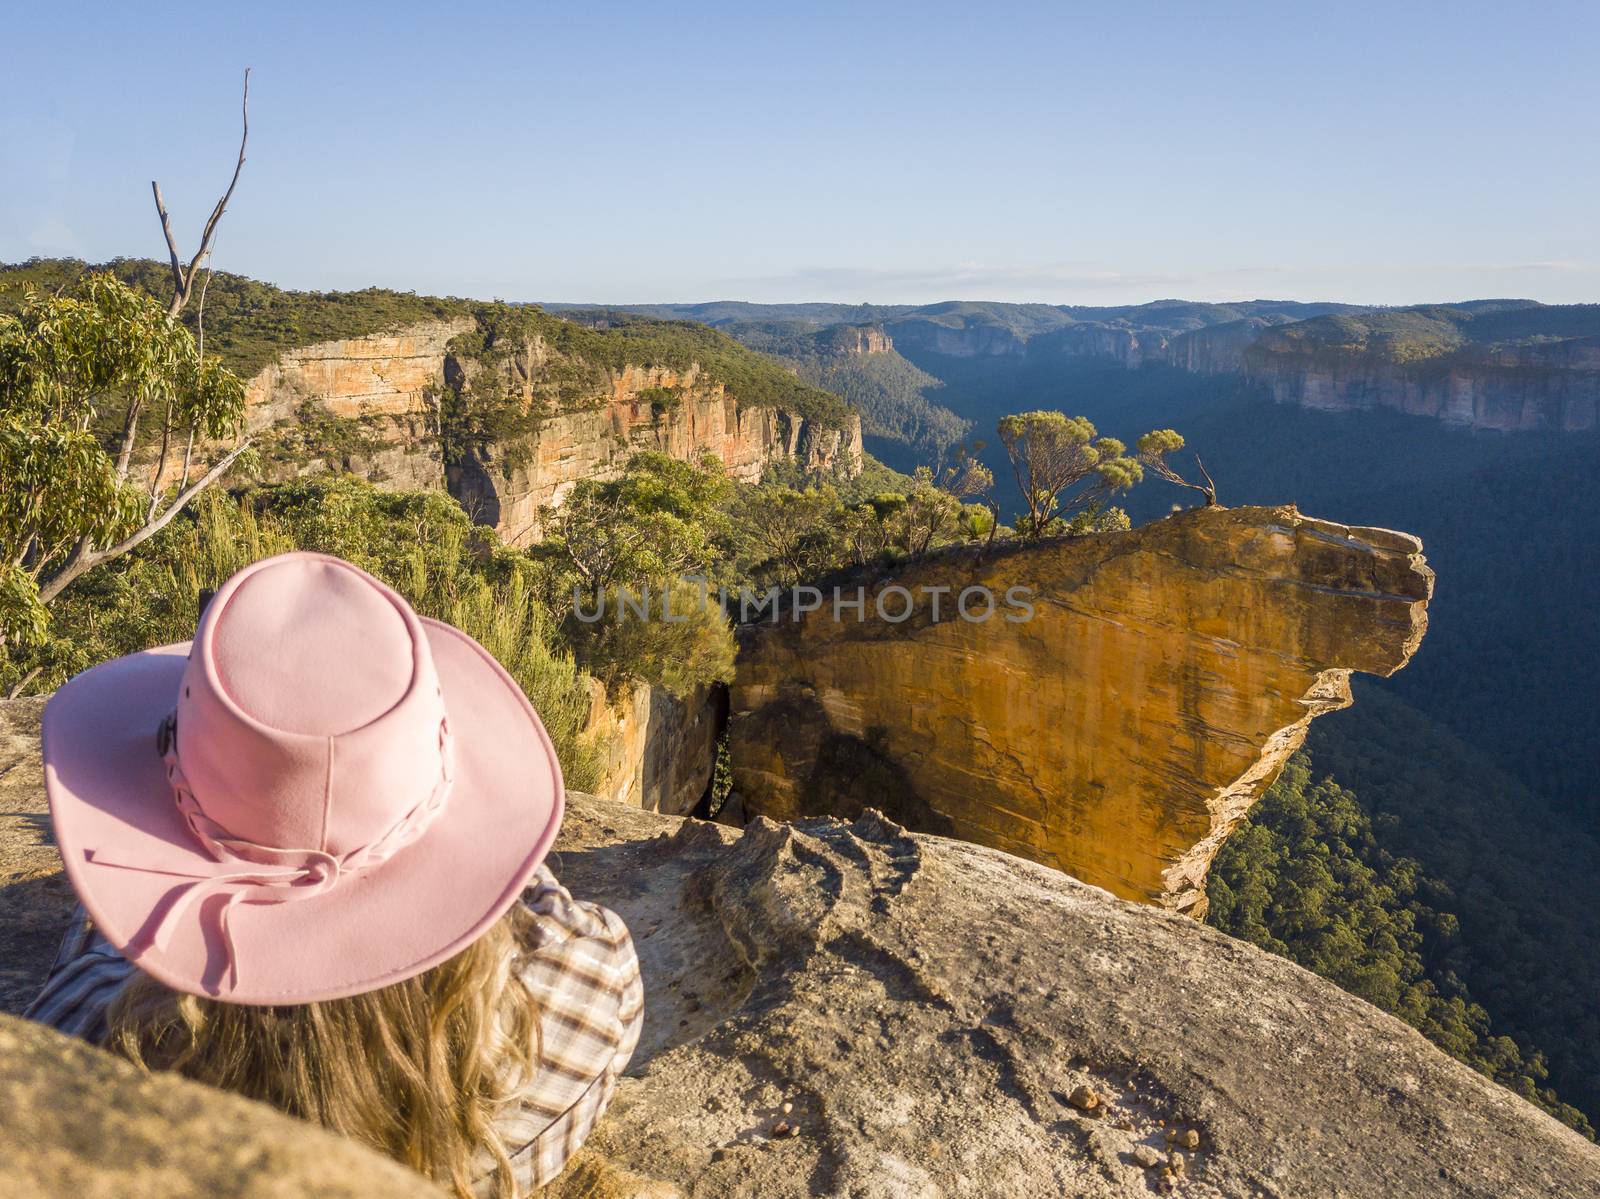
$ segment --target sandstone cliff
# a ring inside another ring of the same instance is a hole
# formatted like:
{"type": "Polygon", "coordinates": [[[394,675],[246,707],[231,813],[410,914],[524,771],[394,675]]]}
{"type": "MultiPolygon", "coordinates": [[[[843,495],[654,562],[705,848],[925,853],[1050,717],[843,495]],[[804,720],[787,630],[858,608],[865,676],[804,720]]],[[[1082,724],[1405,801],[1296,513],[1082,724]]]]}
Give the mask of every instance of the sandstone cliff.
{"type": "Polygon", "coordinates": [[[1167,344],[1166,336],[1159,330],[1137,329],[1121,325],[1084,323],[1033,336],[1026,344],[1025,351],[1029,357],[1052,354],[1113,360],[1129,368],[1141,367],[1146,361],[1157,360],[1167,344]]]}
{"type": "Polygon", "coordinates": [[[1026,339],[1013,330],[997,324],[974,322],[955,322],[928,318],[918,315],[897,319],[889,323],[891,336],[902,351],[918,351],[952,357],[974,357],[1018,354],[1024,351],[1026,339]]]}
{"type": "Polygon", "coordinates": [[[397,331],[315,344],[288,351],[248,381],[246,393],[246,431],[261,441],[267,476],[280,478],[332,469],[352,472],[396,488],[443,488],[444,478],[432,392],[438,389],[449,340],[472,326],[470,318],[414,324],[397,331]]]}
{"type": "MultiPolygon", "coordinates": [[[[1156,1193],[1173,1149],[1165,1134],[1188,1138],[1176,1193],[1206,1199],[1549,1197],[1600,1194],[1600,1148],[1436,1050],[1410,1028],[1294,965],[1173,914],[1124,903],[1055,871],[982,847],[909,833],[875,814],[781,826],[760,820],[742,834],[573,794],[551,866],[575,892],[618,910],[632,930],[644,972],[647,1009],[643,1038],[610,1112],[551,1199],[802,1199],[999,1199],[1143,1197],[1156,1193]],[[1071,1102],[1082,1087],[1101,1101],[1088,1112],[1071,1102]]],[[[13,1117],[0,1126],[0,1167],[27,1181],[16,1193],[66,1199],[89,1195],[410,1195],[426,1188],[381,1178],[380,1165],[307,1129],[286,1140],[287,1120],[172,1079],[140,1083],[101,1053],[1,1023],[0,1079],[13,1117]],[[126,1148],[100,1130],[132,1130],[126,1148]]],[[[37,700],[0,704],[0,847],[6,870],[34,880],[60,877],[38,780],[37,700]]],[[[0,1009],[16,1012],[44,976],[68,903],[64,895],[10,882],[0,885],[0,936],[24,917],[56,934],[3,945],[16,984],[0,995],[0,1009]]]]}
{"type": "MultiPolygon", "coordinates": [[[[476,324],[470,317],[417,323],[395,331],[304,346],[285,353],[247,382],[247,429],[261,447],[264,477],[275,480],[332,470],[348,471],[393,488],[448,488],[475,519],[495,526],[510,542],[525,542],[537,534],[537,508],[558,501],[582,478],[614,475],[640,449],[656,449],[687,460],[711,453],[740,481],[758,481],[768,462],[790,457],[815,470],[859,471],[862,449],[859,417],[852,414],[836,429],[781,408],[741,404],[722,383],[710,380],[697,368],[678,370],[627,363],[610,369],[584,364],[583,387],[566,389],[524,445],[472,446],[447,470],[440,435],[440,397],[447,386],[470,380],[475,364],[450,344],[476,324]],[[640,397],[666,388],[677,400],[667,408],[640,397]]],[[[574,374],[571,359],[539,342],[498,365],[507,385],[531,401],[548,376],[574,374]]],[[[174,461],[167,479],[174,482],[182,467],[174,461]]]]}
{"type": "Polygon", "coordinates": [[[1275,400],[1315,409],[1339,411],[1383,407],[1467,427],[1505,431],[1593,431],[1600,425],[1600,336],[1521,345],[1467,347],[1419,361],[1398,361],[1376,354],[1329,352],[1269,334],[1255,342],[1242,355],[1243,378],[1265,389],[1275,400]]]}
{"type": "Polygon", "coordinates": [[[711,782],[719,738],[726,722],[726,689],[703,687],[682,699],[643,683],[633,683],[617,697],[610,697],[602,683],[591,678],[592,701],[585,736],[604,748],[600,782],[596,789],[601,798],[668,815],[686,815],[697,807],[711,782]]]}
{"type": "Polygon", "coordinates": [[[1173,337],[1162,349],[1158,360],[1192,373],[1207,375],[1232,374],[1241,372],[1244,352],[1260,337],[1262,331],[1283,321],[1268,318],[1253,317],[1190,331],[1173,337]]]}
{"type": "MultiPolygon", "coordinates": [[[[1035,310],[1034,305],[940,304],[887,318],[885,324],[903,351],[947,358],[1064,356],[1116,362],[1132,369],[1158,363],[1205,375],[1231,375],[1280,402],[1327,410],[1386,408],[1468,427],[1506,431],[1593,431],[1600,422],[1600,306],[1489,300],[1442,306],[1367,310],[1345,305],[1255,301],[1235,305],[1164,301],[1132,307],[1035,310]]],[[[938,376],[942,368],[923,358],[919,363],[938,376]]]]}
{"type": "Polygon", "coordinates": [[[998,547],[988,555],[960,549],[841,582],[847,599],[864,588],[865,620],[846,607],[745,626],[731,694],[730,745],[735,787],[749,812],[787,819],[880,807],[902,823],[1028,856],[1121,895],[1201,914],[1208,866],[1218,847],[1301,743],[1311,718],[1349,704],[1348,675],[1354,670],[1386,675],[1404,666],[1423,635],[1432,580],[1415,538],[1383,530],[1355,529],[1301,516],[1292,508],[1195,509],[1127,533],[998,547]],[[966,588],[987,588],[998,608],[982,622],[959,618],[956,602],[966,588]],[[1013,588],[1026,589],[1031,619],[1003,603],[1013,588]],[[910,618],[891,624],[875,614],[878,595],[891,615],[915,601],[910,618]]]}
{"type": "Polygon", "coordinates": [[[894,349],[894,342],[882,325],[868,324],[864,325],[843,325],[833,326],[818,333],[813,340],[821,354],[845,357],[888,353],[894,349]]]}
{"type": "MultiPolygon", "coordinates": [[[[781,409],[740,405],[721,383],[707,380],[701,372],[629,365],[608,374],[597,395],[549,415],[513,457],[499,446],[471,450],[447,472],[450,491],[477,521],[494,525],[508,542],[521,545],[539,537],[539,508],[558,505],[580,480],[614,478],[637,451],[657,450],[688,461],[709,453],[721,462],[731,478],[748,483],[758,482],[770,461],[787,457],[812,470],[859,472],[862,453],[860,418],[852,414],[844,429],[826,428],[781,409]],[[665,391],[676,397],[670,409],[661,409],[647,397],[665,391]]],[[[510,367],[520,379],[532,380],[551,363],[548,349],[536,344],[528,356],[510,367]]],[[[444,366],[449,374],[469,374],[454,356],[444,366]]]]}

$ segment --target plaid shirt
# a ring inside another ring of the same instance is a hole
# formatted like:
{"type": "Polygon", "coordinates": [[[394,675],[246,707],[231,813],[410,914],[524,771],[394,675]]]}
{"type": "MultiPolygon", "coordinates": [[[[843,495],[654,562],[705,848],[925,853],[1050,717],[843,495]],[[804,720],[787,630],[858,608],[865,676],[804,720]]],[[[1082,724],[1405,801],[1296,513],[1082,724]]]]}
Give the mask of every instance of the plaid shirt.
{"type": "MultiPolygon", "coordinates": [[[[523,946],[522,975],[540,1007],[542,1040],[541,1068],[499,1119],[499,1129],[511,1155],[515,1179],[524,1194],[553,1180],[588,1136],[611,1100],[618,1079],[635,1049],[643,1020],[643,987],[630,934],[619,916],[604,907],[574,900],[544,865],[522,899],[533,915],[531,935],[523,946]]],[[[107,1009],[136,969],[95,930],[80,907],[42,991],[24,1016],[95,1043],[105,1037],[107,1009]]],[[[480,1159],[480,1192],[490,1192],[492,1160],[486,1153],[480,1159]]]]}

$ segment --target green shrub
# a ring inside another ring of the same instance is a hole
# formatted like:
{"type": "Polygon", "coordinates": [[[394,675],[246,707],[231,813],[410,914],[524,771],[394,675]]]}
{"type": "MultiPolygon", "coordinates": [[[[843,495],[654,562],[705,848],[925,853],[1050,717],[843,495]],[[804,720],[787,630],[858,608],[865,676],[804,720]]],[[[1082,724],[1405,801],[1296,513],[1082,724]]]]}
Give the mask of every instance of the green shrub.
{"type": "Polygon", "coordinates": [[[190,638],[199,618],[199,591],[217,587],[244,565],[294,548],[326,552],[350,560],[393,586],[423,615],[446,621],[473,636],[500,660],[536,708],[554,743],[570,787],[592,790],[598,778],[598,748],[582,737],[590,706],[589,685],[562,639],[558,622],[534,594],[532,566],[522,554],[501,548],[492,532],[473,525],[446,494],[431,492],[388,493],[351,478],[325,478],[254,489],[238,496],[210,493],[137,551],[78,580],[57,601],[47,642],[0,663],[0,686],[11,686],[32,670],[29,690],[44,692],[99,661],[190,638]]]}
{"type": "MultiPolygon", "coordinates": [[[[732,681],[736,647],[731,627],[714,594],[694,583],[678,579],[663,588],[631,593],[634,607],[625,607],[621,588],[605,594],[603,618],[590,622],[572,618],[567,625],[578,659],[590,673],[612,687],[629,680],[640,680],[682,699],[704,685],[732,681]]],[[[583,601],[586,613],[599,607],[599,597],[583,601]]]]}
{"type": "Polygon", "coordinates": [[[654,418],[659,419],[678,409],[682,402],[682,394],[680,390],[666,387],[653,387],[642,390],[638,396],[640,402],[649,404],[654,418]]]}

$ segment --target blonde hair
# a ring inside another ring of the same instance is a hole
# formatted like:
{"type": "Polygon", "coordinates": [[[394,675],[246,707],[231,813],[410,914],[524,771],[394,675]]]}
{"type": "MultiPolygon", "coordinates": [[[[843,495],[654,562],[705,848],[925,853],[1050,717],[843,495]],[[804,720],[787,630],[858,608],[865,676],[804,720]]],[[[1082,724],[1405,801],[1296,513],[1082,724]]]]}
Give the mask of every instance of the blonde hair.
{"type": "Polygon", "coordinates": [[[538,1003],[516,970],[524,910],[518,905],[465,951],[415,977],[360,996],[282,1007],[228,1004],[170,990],[143,974],[135,975],[108,1013],[107,1047],[146,1069],[173,1070],[195,1080],[255,1099],[370,1146],[470,1199],[478,1153],[493,1158],[495,1199],[516,1199],[506,1145],[495,1128],[495,1116],[537,1069],[541,1054],[538,1003]]]}

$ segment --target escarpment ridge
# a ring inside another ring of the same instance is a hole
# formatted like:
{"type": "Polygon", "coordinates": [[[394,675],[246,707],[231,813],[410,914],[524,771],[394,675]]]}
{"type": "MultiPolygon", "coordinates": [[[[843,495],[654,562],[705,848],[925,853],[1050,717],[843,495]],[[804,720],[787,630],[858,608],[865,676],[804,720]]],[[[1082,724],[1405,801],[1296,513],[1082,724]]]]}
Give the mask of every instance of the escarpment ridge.
{"type": "Polygon", "coordinates": [[[1386,530],[1353,528],[1300,515],[1294,508],[1196,508],[1124,533],[950,551],[842,581],[843,591],[867,595],[865,619],[829,608],[745,626],[730,696],[732,781],[748,812],[784,819],[882,808],[902,823],[1030,857],[1123,896],[1202,915],[1207,871],[1217,849],[1303,741],[1310,719],[1348,704],[1351,671],[1388,675],[1404,666],[1422,639],[1433,578],[1415,537],[1386,530]],[[960,594],[974,588],[999,600],[1021,589],[1032,611],[998,609],[986,620],[958,618],[960,594]],[[881,619],[877,596],[897,590],[886,611],[912,607],[905,620],[881,619]]]}
{"type": "MultiPolygon", "coordinates": [[[[797,352],[774,330],[798,330],[810,341],[847,341],[853,329],[872,330],[937,379],[971,380],[975,369],[1007,371],[1005,360],[1025,360],[1033,373],[1078,359],[1118,363],[1126,368],[1173,367],[1195,374],[1229,377],[1278,402],[1322,410],[1392,409],[1458,426],[1503,431],[1589,432],[1600,424],[1600,304],[1547,305],[1527,300],[1478,300],[1400,308],[1265,300],[1218,303],[1164,299],[1140,305],[1080,306],[955,301],[920,306],[768,305],[659,305],[638,307],[656,316],[685,315],[725,328],[738,338],[791,358],[797,352]]],[[[866,404],[869,424],[877,414],[866,404]]]]}
{"type": "MultiPolygon", "coordinates": [[[[756,481],[778,459],[794,460],[807,469],[854,475],[862,464],[861,419],[845,402],[721,333],[682,322],[644,320],[614,312],[557,317],[535,307],[421,296],[377,289],[343,293],[294,292],[220,272],[209,280],[205,348],[247,381],[245,422],[267,482],[332,471],[352,473],[384,487],[448,489],[476,521],[493,526],[512,545],[537,539],[540,508],[558,504],[581,479],[613,477],[641,449],[689,460],[712,456],[740,481],[756,481]]],[[[170,284],[164,264],[124,258],[97,267],[71,260],[44,259],[0,267],[0,312],[23,302],[26,292],[68,288],[86,272],[105,269],[136,288],[165,297],[170,284]]],[[[161,484],[204,474],[208,445],[192,455],[171,455],[161,484]]],[[[136,446],[135,458],[153,468],[158,452],[155,442],[136,446]]],[[[196,324],[193,307],[182,318],[196,324]]]]}
{"type": "Polygon", "coordinates": [[[1573,305],[1548,308],[1522,306],[1426,309],[1324,318],[1267,330],[1240,353],[1241,374],[1280,402],[1335,411],[1382,407],[1458,425],[1502,431],[1590,432],[1600,426],[1600,305],[1573,305]]]}
{"type": "Polygon", "coordinates": [[[859,471],[862,451],[859,416],[849,412],[835,425],[784,407],[743,403],[727,384],[696,363],[679,368],[631,362],[603,366],[562,351],[536,335],[489,363],[479,362],[457,342],[474,327],[469,318],[421,322],[396,330],[287,350],[248,382],[247,427],[264,444],[265,477],[280,478],[331,469],[351,471],[386,487],[447,489],[479,523],[491,525],[512,545],[538,538],[540,508],[557,504],[582,479],[613,477],[640,450],[656,450],[687,461],[712,455],[736,481],[756,482],[772,461],[791,458],[809,469],[859,471]],[[525,413],[540,413],[512,441],[477,435],[453,445],[445,413],[451,391],[469,398],[490,383],[525,413]]]}

